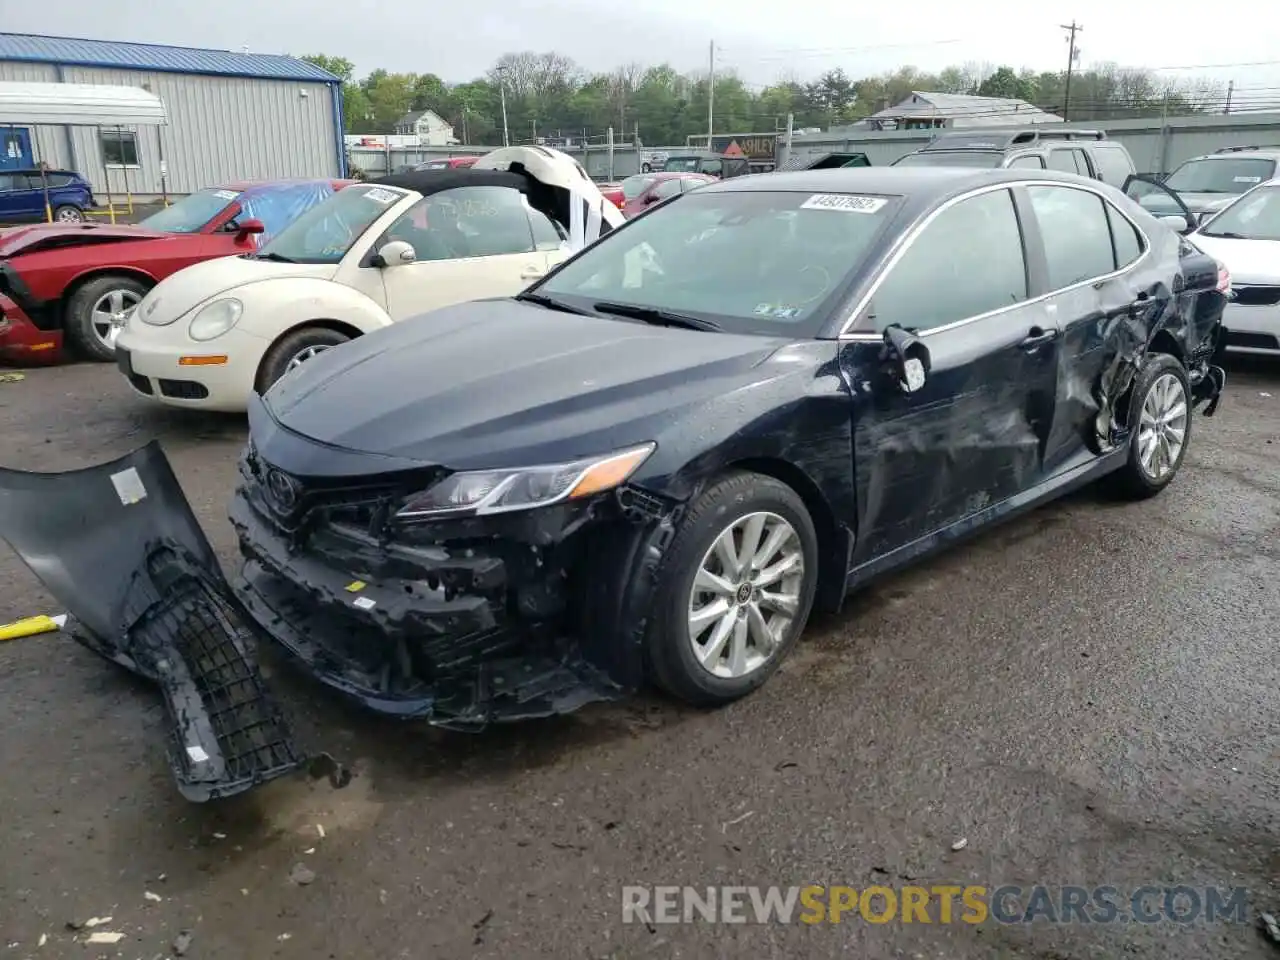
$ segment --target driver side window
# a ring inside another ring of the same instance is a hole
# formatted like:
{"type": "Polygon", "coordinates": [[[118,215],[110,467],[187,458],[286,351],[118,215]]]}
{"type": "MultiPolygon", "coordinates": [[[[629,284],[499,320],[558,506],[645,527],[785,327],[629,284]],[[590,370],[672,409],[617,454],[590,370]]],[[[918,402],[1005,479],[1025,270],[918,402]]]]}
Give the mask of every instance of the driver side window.
{"type": "Polygon", "coordinates": [[[458,187],[430,195],[414,205],[393,223],[377,246],[393,240],[407,241],[413,248],[418,261],[428,261],[529,253],[534,250],[534,233],[522,194],[515,189],[498,186],[458,187]]]}
{"type": "Polygon", "coordinates": [[[961,321],[1026,300],[1029,292],[1021,232],[1010,191],[1001,189],[965,199],[941,212],[914,240],[872,296],[867,319],[877,333],[894,323],[912,331],[925,331],[961,321]]]}
{"type": "Polygon", "coordinates": [[[722,162],[717,159],[704,162],[702,166],[701,172],[718,177],[722,176],[722,162]]]}

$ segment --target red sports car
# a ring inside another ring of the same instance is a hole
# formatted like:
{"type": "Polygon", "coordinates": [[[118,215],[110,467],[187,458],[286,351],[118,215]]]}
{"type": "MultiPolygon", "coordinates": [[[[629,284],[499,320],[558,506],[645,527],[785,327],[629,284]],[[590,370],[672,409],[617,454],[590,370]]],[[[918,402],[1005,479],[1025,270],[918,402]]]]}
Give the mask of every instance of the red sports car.
{"type": "Polygon", "coordinates": [[[93,360],[111,361],[116,328],[152,286],[180,269],[210,259],[254,251],[263,235],[271,235],[352,180],[317,179],[237,182],[196,192],[134,225],[91,223],[52,223],[0,230],[0,359],[22,364],[53,363],[61,358],[64,334],[79,354],[93,360]]]}
{"type": "Polygon", "coordinates": [[[652,173],[635,175],[624,180],[621,185],[625,200],[621,206],[624,216],[628,219],[635,217],[656,203],[683,192],[688,192],[707,183],[715,182],[718,178],[709,174],[659,171],[652,173]]]}

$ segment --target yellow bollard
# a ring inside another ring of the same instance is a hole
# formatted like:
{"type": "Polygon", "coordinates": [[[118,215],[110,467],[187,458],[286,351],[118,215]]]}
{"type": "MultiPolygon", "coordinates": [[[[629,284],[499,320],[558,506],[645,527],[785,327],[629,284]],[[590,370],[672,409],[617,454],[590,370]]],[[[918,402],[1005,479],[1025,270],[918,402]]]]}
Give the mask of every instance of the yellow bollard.
{"type": "Polygon", "coordinates": [[[38,615],[0,626],[0,642],[60,630],[66,625],[67,615],[62,614],[53,617],[42,615],[38,615]]]}

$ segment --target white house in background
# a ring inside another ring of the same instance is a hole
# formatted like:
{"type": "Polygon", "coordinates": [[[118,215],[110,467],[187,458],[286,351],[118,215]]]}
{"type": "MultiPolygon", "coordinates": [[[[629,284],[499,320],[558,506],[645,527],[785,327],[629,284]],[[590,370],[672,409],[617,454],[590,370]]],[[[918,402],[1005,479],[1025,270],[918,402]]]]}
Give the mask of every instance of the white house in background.
{"type": "Polygon", "coordinates": [[[395,127],[394,133],[403,136],[417,136],[419,146],[445,146],[458,143],[452,126],[432,110],[411,111],[400,118],[395,127]]]}
{"type": "Polygon", "coordinates": [[[893,130],[951,128],[972,128],[1062,123],[1063,119],[1022,100],[971,95],[916,91],[903,101],[844,128],[852,131],[865,130],[893,130]]]}

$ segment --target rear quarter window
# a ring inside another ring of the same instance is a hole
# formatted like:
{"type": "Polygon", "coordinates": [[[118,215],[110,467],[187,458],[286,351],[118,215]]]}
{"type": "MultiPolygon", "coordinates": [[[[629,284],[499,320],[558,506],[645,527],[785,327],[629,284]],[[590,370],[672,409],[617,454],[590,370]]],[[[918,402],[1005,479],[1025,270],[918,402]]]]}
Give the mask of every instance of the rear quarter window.
{"type": "Polygon", "coordinates": [[[1093,160],[1101,180],[1113,186],[1120,187],[1128,177],[1136,172],[1134,165],[1126,150],[1118,146],[1108,145],[1099,145],[1093,149],[1093,160]]]}

